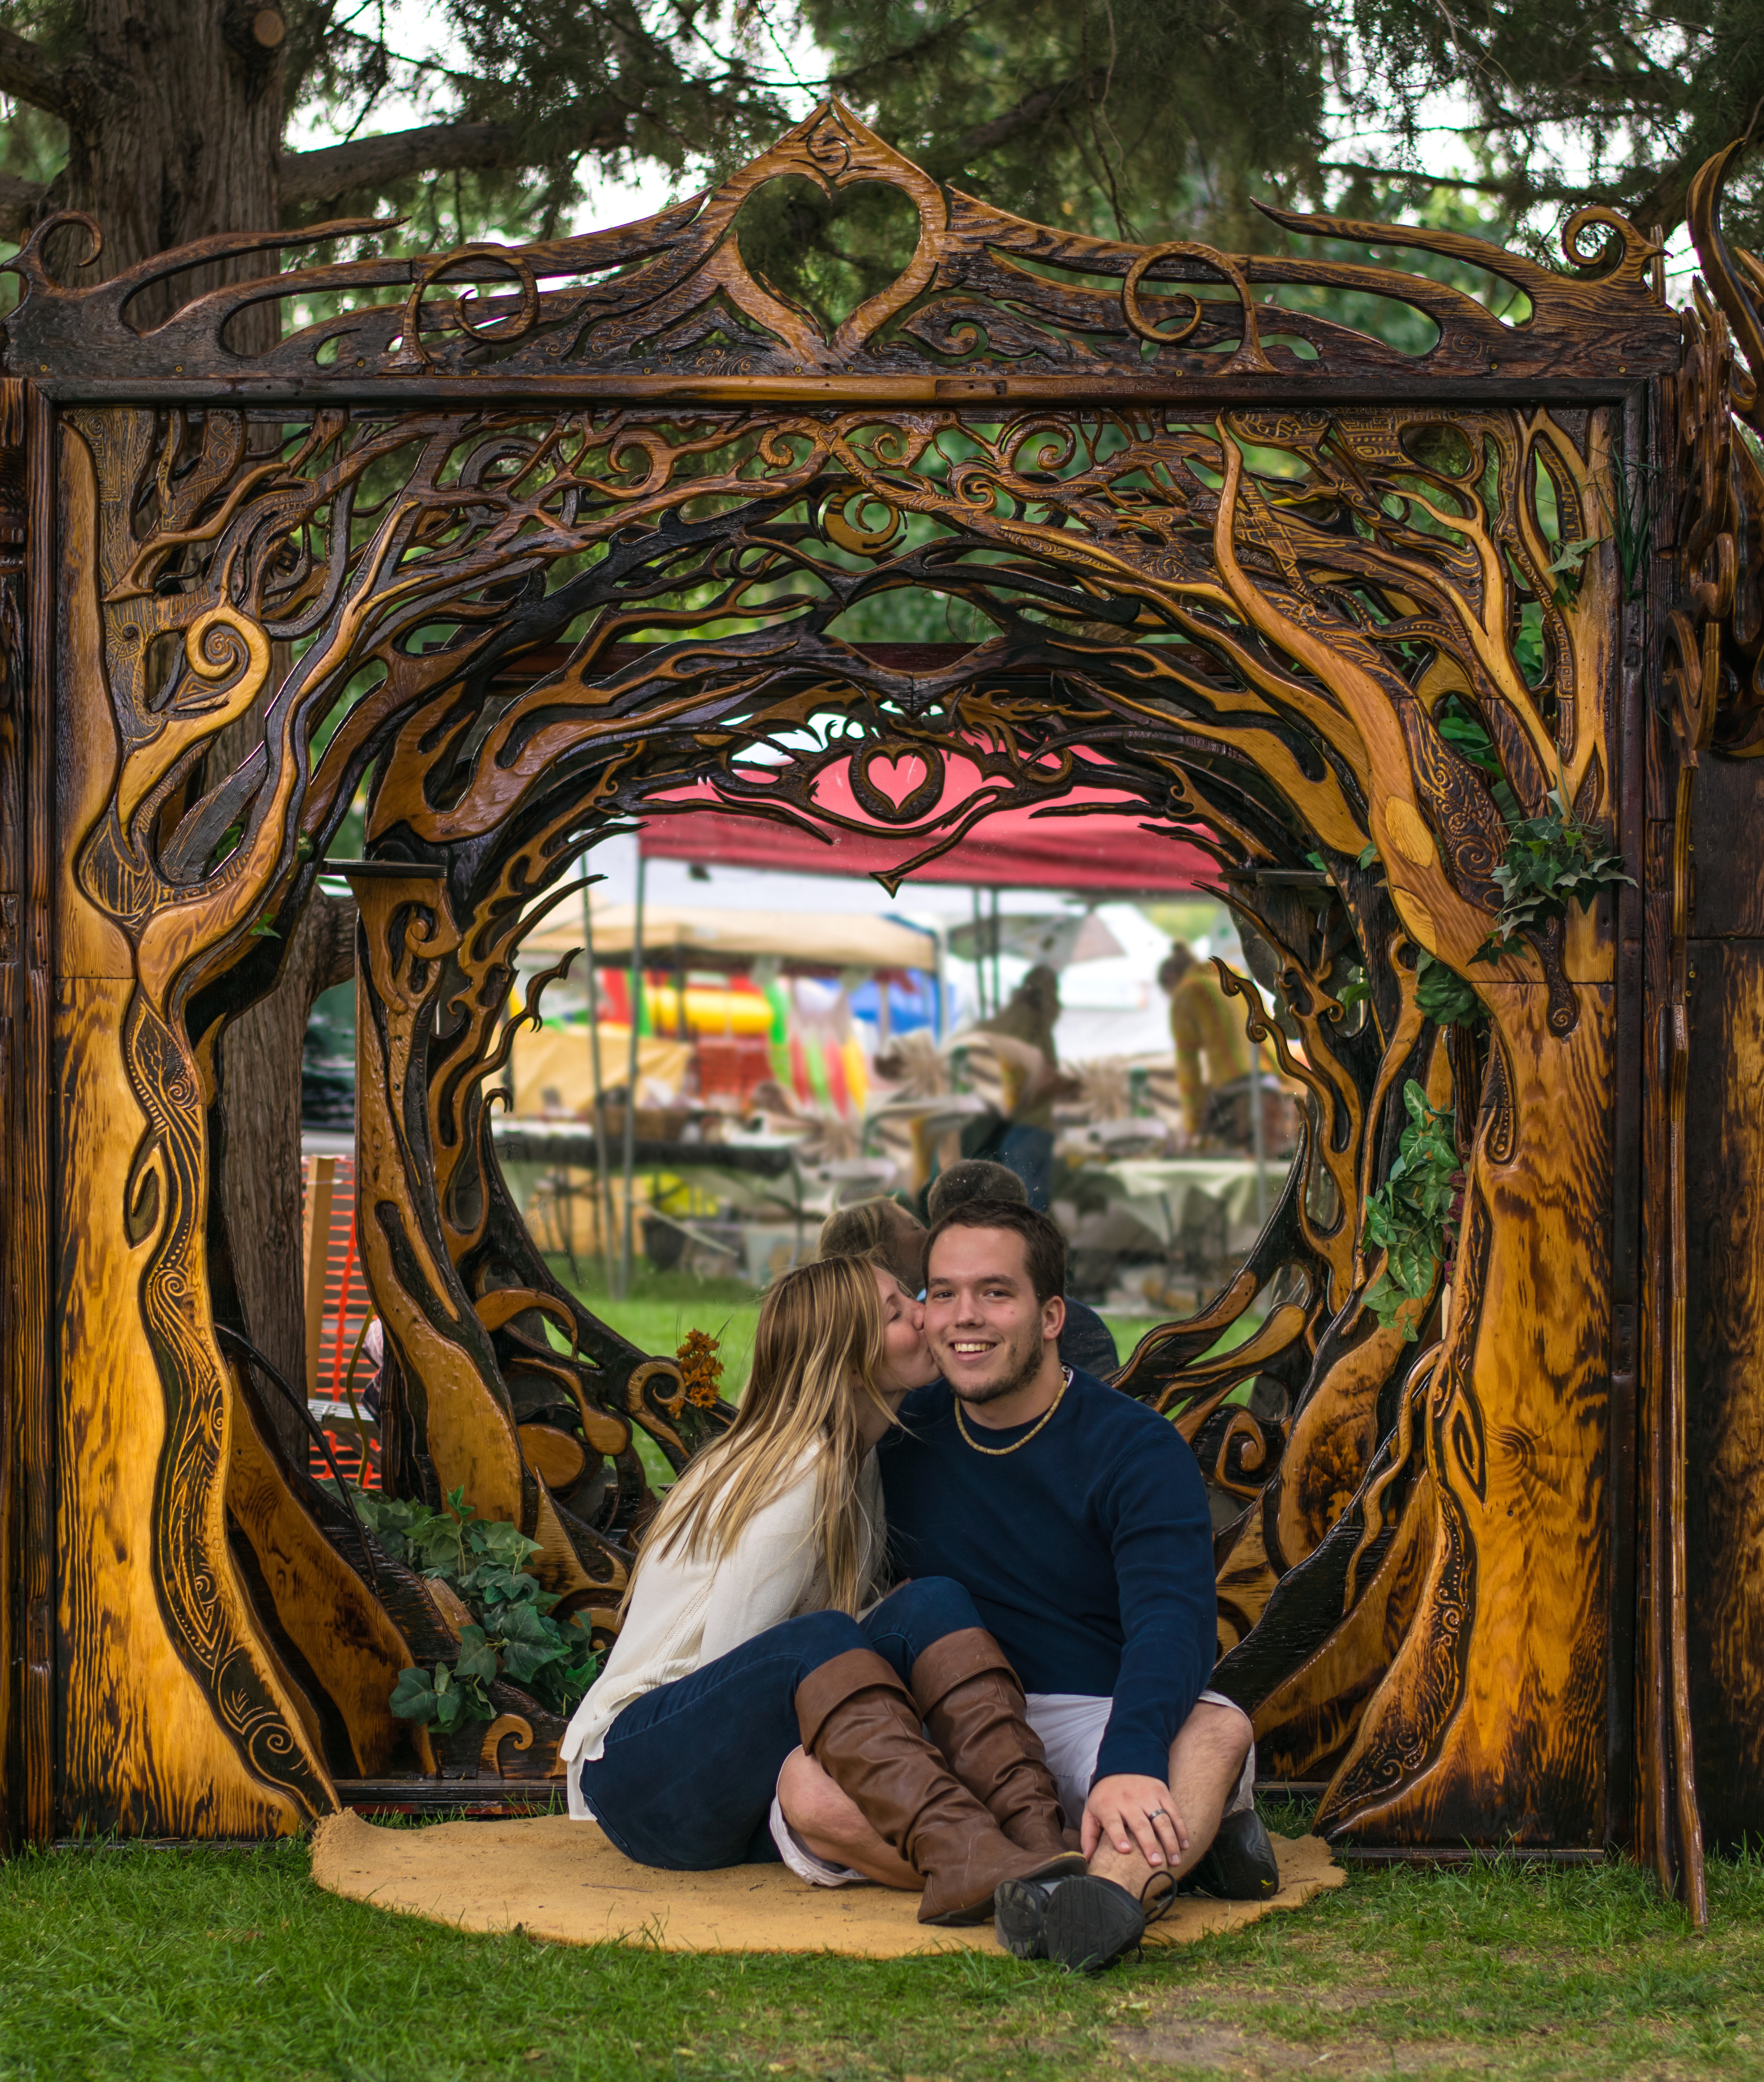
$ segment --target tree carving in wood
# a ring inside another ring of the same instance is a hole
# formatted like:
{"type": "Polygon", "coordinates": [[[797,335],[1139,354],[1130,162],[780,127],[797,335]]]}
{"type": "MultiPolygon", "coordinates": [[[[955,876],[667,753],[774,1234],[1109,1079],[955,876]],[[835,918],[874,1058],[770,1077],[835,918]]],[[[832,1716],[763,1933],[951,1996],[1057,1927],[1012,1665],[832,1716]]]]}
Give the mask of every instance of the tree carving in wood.
{"type": "MultiPolygon", "coordinates": [[[[1311,1094],[1301,1158],[1241,1274],[1206,1311],[1143,1339],[1120,1384],[1169,1413],[1241,1514],[1219,1540],[1223,1685],[1255,1713],[1266,1769],[1329,1781],[1321,1826],[1372,1843],[1598,1843],[1606,1826],[1615,966],[1610,898],[1497,941],[1511,820],[1563,812],[1607,834],[1619,827],[1619,676],[1628,578],[1608,513],[1641,466],[1614,392],[1675,365],[1678,325],[1644,281],[1648,242],[1603,217],[1571,227],[1568,276],[1448,241],[1526,289],[1531,319],[1509,328],[1456,289],[1370,267],[1068,240],[937,188],[832,107],[721,190],[638,227],[540,247],[315,271],[212,292],[139,340],[124,399],[116,316],[133,280],[64,290],[28,247],[9,354],[67,400],[53,461],[65,547],[56,589],[69,778],[62,819],[63,945],[82,981],[63,1018],[82,1126],[63,1173],[66,1511],[153,1562],[112,1568],[95,1540],[65,1565],[87,1608],[143,1637],[175,1684],[133,1701],[121,1797],[107,1790],[103,1631],[71,1630],[69,1802],[82,1814],[175,1832],[280,1827],[328,1804],[335,1779],[398,1768],[380,1678],[430,1654],[445,1619],[266,1435],[262,1384],[222,1353],[207,1134],[218,1044],[304,909],[347,807],[364,795],[370,873],[359,877],[361,1253],[392,1351],[391,1478],[432,1498],[453,1487],[537,1540],[545,1583],[608,1630],[646,1511],[638,1431],[680,1465],[718,1414],[690,1411],[673,1368],[600,1325],[551,1275],[499,1172],[487,1093],[509,1043],[514,950],[609,831],[704,801],[827,831],[849,796],[907,841],[907,874],[991,809],[1100,786],[1206,849],[1280,976],[1280,1059],[1311,1094]],[[743,197],[779,173],[893,181],[920,209],[920,248],[900,284],[827,335],[746,272],[738,245],[743,197]],[[1391,1175],[1412,1082],[1453,1115],[1464,1178],[1449,1257],[1394,1323],[1372,1310],[1365,1209],[1391,1175]],[[906,587],[964,603],[991,634],[933,670],[891,665],[848,635],[868,604],[906,587]],[[1438,343],[1417,360],[1261,297],[1291,284],[1399,293],[1437,319],[1438,343]],[[327,319],[239,366],[222,329],[247,304],[398,284],[403,300],[327,319]],[[228,773],[209,770],[217,735],[262,702],[263,741],[228,773]],[[1284,1418],[1253,1418],[1228,1393],[1251,1372],[1285,1389],[1284,1418]],[[352,1613],[349,1660],[310,1628],[314,1598],[352,1613]],[[1468,985],[1466,1024],[1437,1025],[1434,975],[1468,985]],[[536,1427],[580,1448],[541,1473],[536,1427]],[[1218,1342],[1252,1308],[1261,1326],[1229,1355],[1218,1342]]],[[[537,1739],[518,1768],[542,1775],[558,1731],[512,1692],[537,1739]]]]}

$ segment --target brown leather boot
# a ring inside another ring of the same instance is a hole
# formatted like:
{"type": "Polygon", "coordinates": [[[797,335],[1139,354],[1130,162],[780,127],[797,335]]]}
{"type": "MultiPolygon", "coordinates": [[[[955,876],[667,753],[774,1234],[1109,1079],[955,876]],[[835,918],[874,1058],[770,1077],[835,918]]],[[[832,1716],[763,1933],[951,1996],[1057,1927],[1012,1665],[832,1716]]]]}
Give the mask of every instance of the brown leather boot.
{"type": "Polygon", "coordinates": [[[1051,1854],[1067,1848],[1057,1785],[1046,1764],[1043,1746],[1027,1722],[1025,1695],[1004,1654],[991,1633],[977,1627],[949,1634],[924,1650],[911,1671],[911,1689],[928,1734],[956,1778],[985,1806],[1000,1830],[1019,1848],[1051,1854]]]}
{"type": "Polygon", "coordinates": [[[980,1803],[950,1773],[922,1730],[920,1709],[886,1660],[869,1650],[853,1650],[819,1667],[798,1689],[795,1702],[803,1747],[856,1804],[874,1829],[925,1879],[918,1920],[927,1924],[974,1924],[990,1919],[995,1889],[1004,1880],[1062,1877],[1084,1870],[1084,1859],[1062,1848],[1029,1850],[1011,1843],[980,1803]]]}

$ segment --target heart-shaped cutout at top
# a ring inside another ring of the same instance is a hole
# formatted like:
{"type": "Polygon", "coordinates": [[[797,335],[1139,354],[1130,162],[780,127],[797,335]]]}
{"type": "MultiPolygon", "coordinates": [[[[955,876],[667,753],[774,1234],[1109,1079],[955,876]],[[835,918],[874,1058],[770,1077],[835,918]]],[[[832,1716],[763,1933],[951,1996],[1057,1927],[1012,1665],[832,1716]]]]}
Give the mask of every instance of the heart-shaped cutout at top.
{"type": "Polygon", "coordinates": [[[829,195],[814,181],[802,176],[781,175],[762,183],[744,200],[734,221],[742,257],[749,272],[782,297],[813,313],[828,339],[861,304],[889,288],[907,268],[920,238],[920,213],[909,195],[890,183],[856,182],[829,195]]]}

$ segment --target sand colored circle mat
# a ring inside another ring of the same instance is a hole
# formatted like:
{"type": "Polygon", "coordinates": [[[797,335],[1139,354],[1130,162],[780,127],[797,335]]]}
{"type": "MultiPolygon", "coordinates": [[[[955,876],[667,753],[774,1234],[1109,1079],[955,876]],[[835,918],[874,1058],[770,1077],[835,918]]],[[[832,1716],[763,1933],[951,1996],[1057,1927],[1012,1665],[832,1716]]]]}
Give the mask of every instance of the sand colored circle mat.
{"type": "MultiPolygon", "coordinates": [[[[478,1932],[520,1930],[528,1936],[581,1945],[622,1942],[669,1950],[713,1952],[822,1952],[880,1958],[948,1949],[998,1949],[990,1926],[966,1930],[929,1928],[916,1922],[917,1897],[870,1886],[812,1889],[778,1864],[701,1873],[667,1873],[631,1864],[595,1826],[559,1816],[499,1822],[459,1821],[419,1828],[381,1827],[348,1811],[325,1819],[314,1836],[312,1868],[314,1880],[335,1894],[478,1932]]],[[[1172,1946],[1299,1907],[1345,1880],[1320,1839],[1274,1837],[1282,1888],[1266,1903],[1222,1903],[1187,1896],[1147,1932],[1147,1945],[1172,1946]]]]}

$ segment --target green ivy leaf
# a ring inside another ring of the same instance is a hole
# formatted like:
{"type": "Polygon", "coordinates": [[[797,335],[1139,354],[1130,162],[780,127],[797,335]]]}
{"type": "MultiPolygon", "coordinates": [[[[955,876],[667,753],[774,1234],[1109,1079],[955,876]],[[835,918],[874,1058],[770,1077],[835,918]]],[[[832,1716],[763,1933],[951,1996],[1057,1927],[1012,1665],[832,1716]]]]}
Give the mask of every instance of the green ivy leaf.
{"type": "Polygon", "coordinates": [[[562,1648],[549,1643],[531,1643],[516,1641],[505,1644],[503,1658],[507,1675],[516,1683],[528,1684],[543,1666],[562,1657],[562,1648]]]}
{"type": "Polygon", "coordinates": [[[560,1632],[555,1622],[539,1613],[533,1604],[522,1600],[503,1607],[500,1616],[506,1639],[533,1642],[553,1642],[560,1632]]]}
{"type": "Polygon", "coordinates": [[[482,1626],[470,1624],[461,1629],[459,1652],[455,1663],[455,1675],[461,1681],[487,1684],[499,1675],[498,1657],[482,1626]]]}
{"type": "Polygon", "coordinates": [[[524,1566],[540,1547],[512,1524],[478,1519],[460,1486],[447,1497],[445,1511],[379,1493],[356,1493],[363,1523],[394,1557],[448,1584],[465,1601],[474,1618],[464,1627],[453,1668],[438,1663],[432,1675],[417,1669],[402,1672],[391,1695],[399,1717],[433,1724],[447,1734],[475,1721],[490,1721],[496,1712],[486,1688],[500,1677],[528,1686],[545,1707],[567,1718],[593,1681],[599,1666],[590,1628],[575,1617],[561,1625],[549,1616],[560,1599],[541,1586],[524,1566]]]}
{"type": "Polygon", "coordinates": [[[390,1711],[398,1717],[424,1724],[436,1719],[439,1709],[434,1680],[419,1667],[413,1666],[401,1671],[389,1699],[390,1711]]]}
{"type": "Polygon", "coordinates": [[[520,1570],[528,1557],[541,1551],[541,1543],[524,1537],[513,1524],[494,1523],[477,1528],[483,1540],[483,1551],[502,1568],[511,1572],[520,1570]]]}
{"type": "MultiPolygon", "coordinates": [[[[1444,1251],[1458,1162],[1450,1111],[1434,1108],[1417,1080],[1406,1081],[1402,1097],[1408,1119],[1399,1142],[1399,1152],[1383,1185],[1367,1199],[1362,1224],[1362,1249],[1384,1250],[1385,1265],[1364,1292],[1365,1303],[1382,1325],[1388,1328],[1397,1321],[1406,1302],[1424,1302],[1430,1294],[1444,1251]]],[[[1417,1331],[1412,1314],[1404,1321],[1404,1341],[1412,1341],[1417,1331]]]]}
{"type": "Polygon", "coordinates": [[[1471,958],[1476,963],[1495,959],[1515,938],[1536,938],[1551,919],[1565,915],[1568,904],[1577,900],[1584,912],[1604,890],[1631,882],[1605,833],[1578,820],[1568,801],[1561,778],[1548,794],[1549,811],[1540,816],[1510,821],[1507,850],[1492,877],[1502,898],[1496,928],[1471,958]]]}

